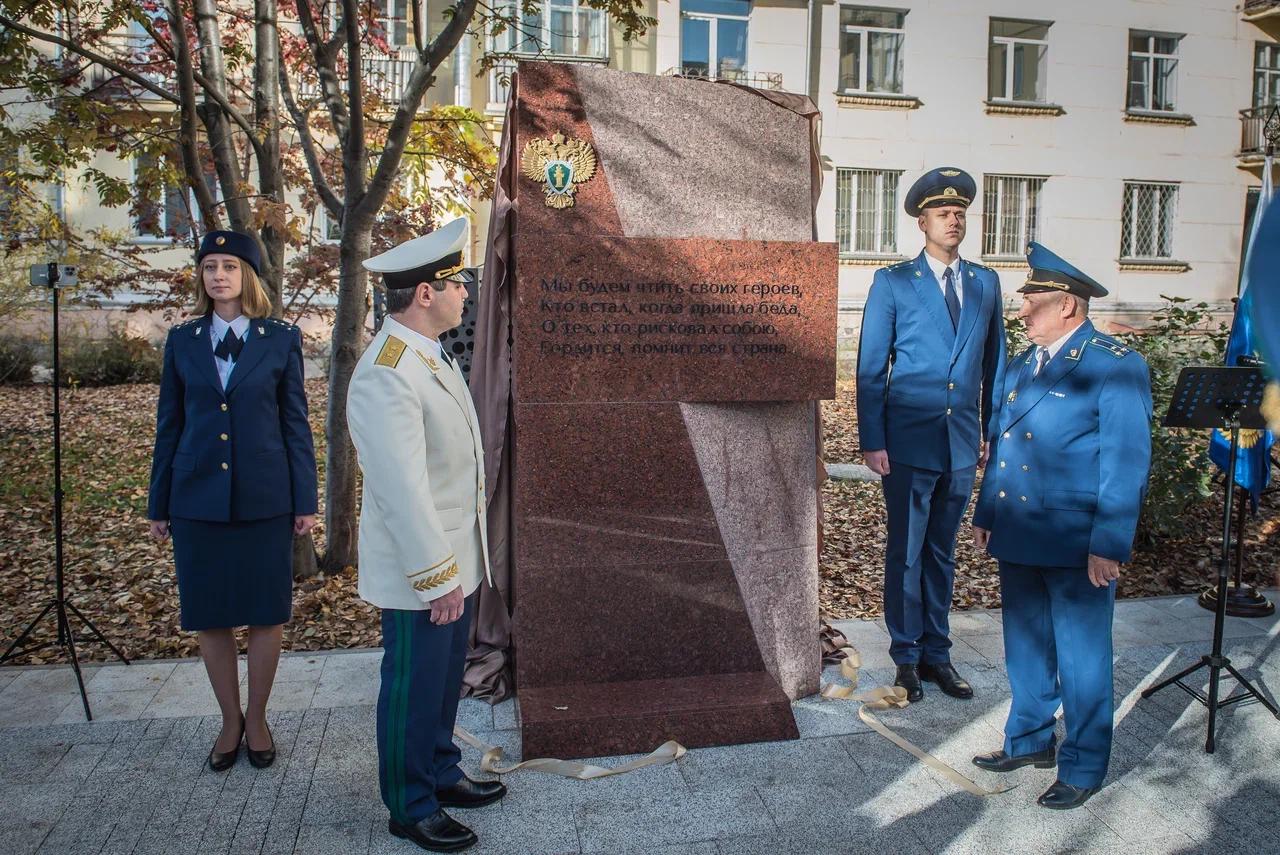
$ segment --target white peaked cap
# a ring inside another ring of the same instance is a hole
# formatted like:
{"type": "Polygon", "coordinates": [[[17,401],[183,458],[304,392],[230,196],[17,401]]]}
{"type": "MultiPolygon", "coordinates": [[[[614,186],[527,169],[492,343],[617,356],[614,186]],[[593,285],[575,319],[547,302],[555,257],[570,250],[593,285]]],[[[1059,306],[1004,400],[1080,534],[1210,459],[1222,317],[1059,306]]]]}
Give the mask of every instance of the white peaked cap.
{"type": "Polygon", "coordinates": [[[428,234],[408,240],[379,255],[369,258],[362,265],[371,272],[384,273],[394,273],[412,270],[431,264],[463,250],[467,241],[468,221],[464,218],[457,218],[428,234]]]}

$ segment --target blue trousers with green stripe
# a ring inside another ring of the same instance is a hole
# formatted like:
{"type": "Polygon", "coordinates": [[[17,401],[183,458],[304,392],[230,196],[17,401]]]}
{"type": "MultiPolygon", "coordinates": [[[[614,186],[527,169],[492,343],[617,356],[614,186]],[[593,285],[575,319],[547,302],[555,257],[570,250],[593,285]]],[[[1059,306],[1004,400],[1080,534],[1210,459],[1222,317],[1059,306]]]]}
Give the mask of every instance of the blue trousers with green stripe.
{"type": "Polygon", "coordinates": [[[441,627],[430,622],[430,610],[415,611],[384,609],[382,615],[384,657],[381,666],[381,681],[377,710],[377,733],[381,795],[393,819],[402,824],[413,824],[435,813],[439,807],[436,792],[457,783],[464,775],[458,765],[461,754],[453,738],[475,596],[467,598],[462,618],[441,627]]]}

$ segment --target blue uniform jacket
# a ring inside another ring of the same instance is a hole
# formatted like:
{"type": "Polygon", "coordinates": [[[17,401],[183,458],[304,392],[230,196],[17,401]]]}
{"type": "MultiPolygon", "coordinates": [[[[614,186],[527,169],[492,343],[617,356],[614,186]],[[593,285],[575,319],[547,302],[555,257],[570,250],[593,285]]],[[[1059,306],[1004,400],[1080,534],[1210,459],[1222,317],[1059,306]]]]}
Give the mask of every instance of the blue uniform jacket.
{"type": "Polygon", "coordinates": [[[860,444],[863,451],[887,450],[890,461],[943,473],[976,464],[980,445],[993,414],[993,386],[1005,360],[1005,340],[999,280],[994,270],[961,260],[962,299],[960,319],[954,332],[940,286],[922,252],[916,259],[877,270],[864,310],[857,365],[857,408],[860,444]]]}
{"type": "Polygon", "coordinates": [[[1089,554],[1118,561],[1128,561],[1146,487],[1151,457],[1150,441],[1152,402],[1146,360],[1111,337],[1099,334],[1087,320],[1034,379],[1034,346],[1011,360],[1002,380],[1004,402],[974,516],[974,524],[991,532],[988,550],[996,559],[1028,565],[1085,567],[1089,554]]]}
{"type": "Polygon", "coordinates": [[[297,326],[273,319],[253,319],[224,393],[214,361],[209,315],[172,328],[166,342],[157,411],[157,430],[153,457],[147,518],[166,521],[173,517],[218,522],[258,520],[287,514],[306,515],[317,512],[317,474],[303,381],[301,334],[297,326]]]}

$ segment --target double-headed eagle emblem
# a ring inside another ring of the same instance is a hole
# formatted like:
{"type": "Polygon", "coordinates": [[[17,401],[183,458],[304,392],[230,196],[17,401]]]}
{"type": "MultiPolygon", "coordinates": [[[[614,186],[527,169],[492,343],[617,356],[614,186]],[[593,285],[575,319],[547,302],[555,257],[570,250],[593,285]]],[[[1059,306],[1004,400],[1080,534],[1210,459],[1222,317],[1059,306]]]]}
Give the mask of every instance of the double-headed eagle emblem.
{"type": "Polygon", "coordinates": [[[521,164],[523,174],[530,179],[544,185],[545,203],[549,208],[564,209],[574,205],[574,195],[578,186],[590,180],[597,171],[597,159],[591,144],[582,140],[568,139],[561,133],[555,133],[548,139],[544,138],[532,139],[523,148],[521,164]]]}

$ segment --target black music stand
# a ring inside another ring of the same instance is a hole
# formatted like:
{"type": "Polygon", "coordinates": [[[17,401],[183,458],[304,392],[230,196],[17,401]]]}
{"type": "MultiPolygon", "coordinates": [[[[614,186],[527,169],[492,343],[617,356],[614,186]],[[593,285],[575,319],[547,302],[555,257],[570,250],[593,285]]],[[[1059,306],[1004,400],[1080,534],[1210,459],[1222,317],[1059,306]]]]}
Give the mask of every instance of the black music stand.
{"type": "Polygon", "coordinates": [[[1267,426],[1259,410],[1266,382],[1258,367],[1187,367],[1182,370],[1163,423],[1165,427],[1229,430],[1231,439],[1225,494],[1221,551],[1212,650],[1195,664],[1140,693],[1144,699],[1171,685],[1176,685],[1206,706],[1209,714],[1205,752],[1214,753],[1217,710],[1253,697],[1280,720],[1280,710],[1234,668],[1222,650],[1227,601],[1227,587],[1231,564],[1230,543],[1233,515],[1234,476],[1241,428],[1263,429],[1267,426]],[[1183,682],[1184,678],[1204,667],[1209,669],[1209,695],[1183,682]],[[1223,668],[1236,679],[1240,691],[1219,700],[1219,682],[1223,668]]]}
{"type": "Polygon", "coordinates": [[[67,598],[64,570],[63,490],[62,486],[60,389],[59,296],[62,288],[75,283],[75,269],[51,262],[41,277],[33,270],[33,284],[47,286],[52,292],[53,409],[52,414],[54,465],[54,501],[55,591],[53,597],[0,656],[0,665],[25,653],[55,645],[67,653],[73,669],[87,720],[93,721],[76,647],[76,639],[70,618],[74,614],[90,633],[127,666],[130,660],[67,598]],[[51,613],[56,621],[56,638],[43,642],[29,642],[33,630],[51,613]]]}

